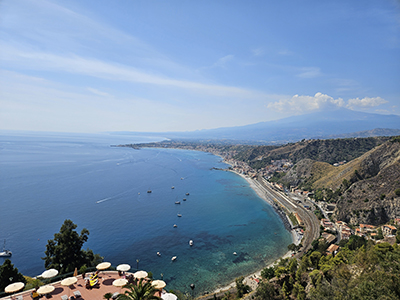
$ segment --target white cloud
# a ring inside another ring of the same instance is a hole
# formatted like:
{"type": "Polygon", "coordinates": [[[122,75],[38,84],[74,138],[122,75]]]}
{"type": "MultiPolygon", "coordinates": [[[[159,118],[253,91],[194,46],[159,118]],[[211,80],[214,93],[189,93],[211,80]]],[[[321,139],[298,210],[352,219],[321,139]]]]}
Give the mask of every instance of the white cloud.
{"type": "Polygon", "coordinates": [[[113,96],[105,92],[103,92],[97,89],[88,87],[87,90],[93,93],[93,94],[105,97],[113,97],[113,96]]]}
{"type": "Polygon", "coordinates": [[[304,78],[313,78],[321,76],[322,74],[320,70],[320,68],[314,67],[305,67],[300,69],[301,73],[297,74],[297,77],[304,78]]]}
{"type": "Polygon", "coordinates": [[[264,53],[264,49],[262,48],[255,48],[257,49],[252,49],[251,51],[254,56],[262,56],[264,53]]]}
{"type": "Polygon", "coordinates": [[[369,108],[378,106],[389,102],[380,97],[370,98],[371,97],[366,97],[362,99],[357,98],[353,99],[349,99],[347,102],[341,98],[334,99],[334,98],[328,95],[317,92],[314,96],[300,95],[295,95],[290,98],[284,99],[268,104],[268,108],[270,108],[279,111],[295,112],[300,113],[309,111],[326,110],[324,109],[344,107],[351,109],[364,108],[369,108]]]}
{"type": "Polygon", "coordinates": [[[288,111],[303,112],[319,110],[334,106],[335,107],[340,107],[344,106],[344,100],[340,98],[335,99],[330,96],[318,92],[313,96],[295,95],[289,99],[284,99],[268,104],[268,108],[271,108],[280,111],[288,111]]]}
{"type": "Polygon", "coordinates": [[[361,99],[358,98],[350,99],[348,101],[347,107],[352,109],[357,108],[369,108],[378,106],[382,104],[388,103],[389,102],[385,100],[380,97],[376,97],[372,98],[368,97],[361,99]]]}

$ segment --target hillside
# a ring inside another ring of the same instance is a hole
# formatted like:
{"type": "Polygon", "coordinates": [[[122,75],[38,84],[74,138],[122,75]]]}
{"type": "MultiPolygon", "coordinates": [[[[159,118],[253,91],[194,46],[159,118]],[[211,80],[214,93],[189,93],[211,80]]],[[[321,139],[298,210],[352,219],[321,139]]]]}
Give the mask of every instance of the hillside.
{"type": "Polygon", "coordinates": [[[337,204],[335,215],[336,219],[356,224],[360,223],[381,224],[400,215],[400,138],[393,138],[383,144],[376,147],[355,159],[341,166],[337,167],[310,159],[302,159],[280,180],[287,185],[301,186],[306,189],[311,189],[316,191],[315,199],[328,201],[337,204]]]}
{"type": "Polygon", "coordinates": [[[390,137],[372,137],[368,138],[351,138],[343,139],[321,140],[305,140],[295,143],[291,143],[281,146],[260,146],[250,147],[238,153],[235,157],[235,159],[248,163],[252,168],[257,169],[262,168],[270,164],[272,160],[288,159],[295,163],[296,163],[303,159],[311,159],[317,161],[325,162],[331,164],[341,161],[350,161],[360,156],[366,152],[383,143],[390,139],[390,137]]]}

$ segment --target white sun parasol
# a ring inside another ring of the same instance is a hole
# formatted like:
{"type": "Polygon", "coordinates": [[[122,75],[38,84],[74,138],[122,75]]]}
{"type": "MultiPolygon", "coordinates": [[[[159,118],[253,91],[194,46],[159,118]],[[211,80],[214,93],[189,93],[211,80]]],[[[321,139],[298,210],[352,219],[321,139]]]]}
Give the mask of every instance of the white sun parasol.
{"type": "Polygon", "coordinates": [[[166,285],[166,283],[162,280],[155,280],[152,282],[152,286],[153,286],[157,289],[163,289],[166,285]]]}
{"type": "MultiPolygon", "coordinates": [[[[70,286],[76,283],[77,282],[77,278],[75,277],[70,277],[66,278],[61,281],[61,285],[66,286],[70,286]]],[[[69,287],[68,294],[68,298],[70,293],[70,289],[69,287]]]]}
{"type": "Polygon", "coordinates": [[[13,293],[18,291],[24,288],[25,284],[22,282],[17,282],[10,284],[8,286],[7,285],[4,291],[7,293],[13,293]]]}
{"type": "Polygon", "coordinates": [[[128,282],[128,280],[121,278],[114,280],[112,284],[117,287],[121,287],[127,284],[128,282]]]}
{"type": "Polygon", "coordinates": [[[178,298],[175,294],[171,293],[166,293],[162,295],[161,294],[161,298],[164,300],[177,300],[178,298]]]}
{"type": "Polygon", "coordinates": [[[123,271],[123,272],[127,271],[131,269],[131,266],[128,264],[122,264],[118,265],[116,269],[119,271],[123,271]]]}
{"type": "Polygon", "coordinates": [[[77,282],[77,278],[75,277],[70,277],[66,278],[61,281],[61,285],[66,286],[70,286],[76,283],[77,282]]]}
{"type": "Polygon", "coordinates": [[[45,271],[38,277],[47,278],[51,278],[57,275],[58,274],[58,270],[54,269],[50,269],[45,271]]]}
{"type": "Polygon", "coordinates": [[[148,275],[149,274],[145,271],[138,271],[134,273],[134,277],[139,279],[146,278],[148,275]]]}
{"type": "Polygon", "coordinates": [[[111,265],[111,263],[109,262],[105,262],[98,264],[96,267],[96,269],[100,270],[104,270],[109,268],[111,265]]]}
{"type": "Polygon", "coordinates": [[[53,292],[55,289],[55,287],[51,285],[44,285],[46,286],[41,286],[37,291],[38,294],[47,294],[53,292]]]}

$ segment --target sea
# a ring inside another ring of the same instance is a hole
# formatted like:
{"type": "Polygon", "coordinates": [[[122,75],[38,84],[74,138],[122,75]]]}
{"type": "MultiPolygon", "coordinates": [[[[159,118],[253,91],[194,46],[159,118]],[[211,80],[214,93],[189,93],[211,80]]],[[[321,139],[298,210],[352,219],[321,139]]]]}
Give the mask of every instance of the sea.
{"type": "MultiPolygon", "coordinates": [[[[291,236],[274,210],[251,189],[247,181],[233,172],[215,169],[228,167],[220,157],[204,152],[173,149],[113,147],[112,145],[160,141],[164,137],[153,137],[111,134],[83,134],[12,132],[0,132],[0,243],[6,242],[6,247],[12,251],[12,263],[24,275],[37,276],[45,270],[42,258],[48,241],[59,231],[65,219],[70,219],[76,224],[78,233],[84,228],[90,231],[89,237],[83,248],[89,248],[98,253],[114,266],[124,263],[132,267],[131,271],[142,270],[152,272],[154,279],[163,279],[167,284],[167,289],[190,293],[190,285],[195,284],[194,294],[199,295],[230,283],[240,276],[250,274],[262,268],[287,252],[287,245],[291,243],[291,236]],[[188,245],[191,239],[194,246],[188,245]]],[[[5,258],[0,258],[1,265],[5,258]]]]}

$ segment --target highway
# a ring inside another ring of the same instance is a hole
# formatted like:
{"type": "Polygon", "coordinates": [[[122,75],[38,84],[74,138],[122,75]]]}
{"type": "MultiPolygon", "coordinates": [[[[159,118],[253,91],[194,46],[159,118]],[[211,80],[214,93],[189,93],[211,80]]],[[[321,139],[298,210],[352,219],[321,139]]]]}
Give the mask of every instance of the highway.
{"type": "Polygon", "coordinates": [[[319,238],[320,234],[320,223],[318,219],[313,212],[312,206],[310,203],[311,210],[305,209],[303,205],[294,203],[295,202],[283,193],[277,190],[260,175],[257,180],[259,186],[261,186],[267,195],[272,200],[274,200],[285,207],[288,211],[293,213],[297,213],[304,223],[304,236],[302,242],[303,248],[299,251],[303,252],[307,252],[311,248],[311,244],[313,240],[319,238]]]}

